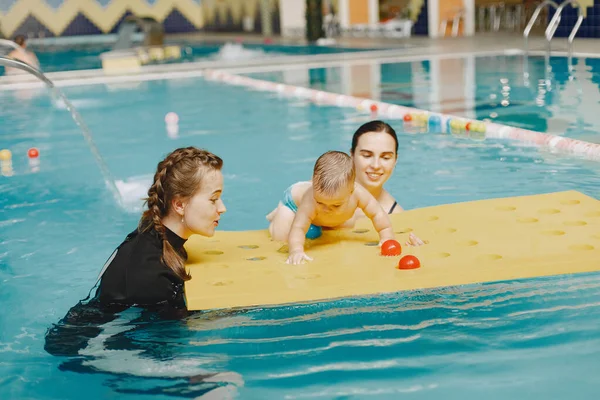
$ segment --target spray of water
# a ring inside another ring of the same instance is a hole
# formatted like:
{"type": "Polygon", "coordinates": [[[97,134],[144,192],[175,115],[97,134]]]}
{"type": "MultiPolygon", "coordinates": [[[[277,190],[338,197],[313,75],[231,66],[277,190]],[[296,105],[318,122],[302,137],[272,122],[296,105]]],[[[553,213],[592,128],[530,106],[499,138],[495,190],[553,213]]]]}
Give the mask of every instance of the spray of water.
{"type": "Polygon", "coordinates": [[[74,121],[78,126],[91,151],[94,156],[102,174],[105,184],[119,205],[122,207],[124,206],[122,197],[108,168],[105,162],[101,156],[93,139],[90,131],[75,108],[62,91],[57,88],[52,81],[45,76],[41,71],[24,62],[12,58],[4,57],[0,57],[0,65],[16,68],[30,73],[45,83],[48,88],[54,96],[61,100],[71,115],[74,121]]]}
{"type": "Polygon", "coordinates": [[[213,57],[214,59],[224,61],[232,61],[249,60],[262,58],[266,55],[266,51],[245,48],[242,44],[236,43],[225,43],[213,57]]]}

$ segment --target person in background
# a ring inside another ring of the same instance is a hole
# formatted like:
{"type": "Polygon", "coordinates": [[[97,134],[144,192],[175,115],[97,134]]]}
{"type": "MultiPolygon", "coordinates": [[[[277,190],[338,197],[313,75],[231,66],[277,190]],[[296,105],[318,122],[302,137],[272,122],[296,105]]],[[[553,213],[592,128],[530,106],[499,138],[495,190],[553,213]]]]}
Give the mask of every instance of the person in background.
{"type": "MultiPolygon", "coordinates": [[[[26,63],[33,67],[37,69],[40,67],[38,59],[33,51],[27,50],[27,45],[25,36],[21,35],[17,35],[14,39],[14,42],[21,48],[12,50],[7,56],[26,63]]],[[[6,74],[13,74],[24,73],[26,72],[16,68],[6,67],[6,74]]]]}

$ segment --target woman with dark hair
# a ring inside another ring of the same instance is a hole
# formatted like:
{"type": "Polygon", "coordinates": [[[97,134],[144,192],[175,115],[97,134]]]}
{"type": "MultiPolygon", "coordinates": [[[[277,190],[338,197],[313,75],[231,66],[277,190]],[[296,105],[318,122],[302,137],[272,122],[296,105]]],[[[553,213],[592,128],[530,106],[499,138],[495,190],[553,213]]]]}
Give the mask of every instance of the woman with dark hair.
{"type": "MultiPolygon", "coordinates": [[[[356,181],[368,190],[377,200],[382,207],[388,214],[399,213],[404,210],[394,197],[383,186],[391,176],[395,168],[398,157],[398,141],[396,131],[388,124],[379,120],[375,120],[366,123],[359,127],[353,136],[350,152],[354,163],[356,174],[356,181]]],[[[407,244],[416,246],[423,245],[425,242],[410,232],[407,244]]],[[[355,217],[363,217],[360,209],[356,211],[355,217]]]]}
{"type": "MultiPolygon", "coordinates": [[[[356,174],[356,181],[370,192],[377,200],[381,206],[388,214],[399,213],[403,210],[394,197],[383,186],[391,176],[395,168],[398,157],[398,140],[395,130],[388,124],[379,120],[375,120],[366,123],[359,127],[353,136],[350,152],[354,163],[356,174]]],[[[410,232],[408,245],[424,245],[423,241],[410,232]]],[[[364,216],[360,209],[356,211],[355,218],[364,216]]]]}
{"type": "Polygon", "coordinates": [[[398,141],[396,133],[390,125],[382,121],[377,120],[364,123],[353,135],[350,153],[353,159],[356,172],[356,180],[372,194],[389,214],[401,212],[402,208],[391,194],[383,187],[392,174],[397,162],[398,141]]]}

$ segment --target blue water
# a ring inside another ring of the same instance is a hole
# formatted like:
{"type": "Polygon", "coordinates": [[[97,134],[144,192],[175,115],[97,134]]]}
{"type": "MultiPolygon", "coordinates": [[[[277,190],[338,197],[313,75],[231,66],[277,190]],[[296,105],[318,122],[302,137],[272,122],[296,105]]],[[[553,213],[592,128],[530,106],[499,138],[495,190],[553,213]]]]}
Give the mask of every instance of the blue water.
{"type": "MultiPolygon", "coordinates": [[[[111,51],[111,46],[86,44],[84,45],[67,47],[63,46],[57,46],[31,47],[40,61],[41,69],[45,72],[50,72],[74,70],[98,69],[103,67],[100,56],[103,52],[111,51]]],[[[267,55],[272,57],[290,55],[310,55],[340,53],[373,50],[369,48],[355,48],[336,46],[299,45],[260,44],[244,43],[243,48],[250,54],[240,55],[246,58],[251,57],[255,58],[267,55]]],[[[225,43],[215,42],[207,42],[202,44],[190,43],[177,43],[183,48],[181,62],[203,61],[210,59],[217,59],[225,43]]],[[[0,74],[4,74],[4,69],[0,66],[0,74]]]]}
{"type": "MultiPolygon", "coordinates": [[[[161,399],[196,396],[221,390],[246,399],[285,398],[349,398],[480,399],[597,398],[600,339],[600,274],[588,274],[418,291],[330,302],[194,315],[183,321],[138,321],[139,309],[123,313],[120,326],[105,327],[115,335],[75,359],[51,356],[43,350],[45,331],[90,291],[104,261],[138,221],[140,200],[159,159],[176,147],[193,145],[207,148],[224,158],[226,212],[221,221],[220,230],[265,229],[264,215],[274,207],[288,184],[309,177],[316,157],[328,149],[349,150],[352,132],[369,117],[350,109],[324,107],[197,79],[176,80],[73,87],[64,89],[92,131],[97,147],[114,180],[127,183],[126,208],[117,205],[86,142],[62,105],[51,100],[43,91],[0,92],[0,147],[13,151],[14,176],[0,178],[0,391],[2,398],[68,399],[85,398],[161,399]],[[170,139],[165,130],[163,117],[170,110],[180,115],[180,136],[170,139]],[[40,148],[40,171],[32,172],[25,155],[31,146],[40,148]],[[196,383],[185,377],[215,371],[217,383],[196,383]]],[[[445,135],[401,133],[398,167],[386,186],[406,209],[462,201],[576,189],[597,198],[600,181],[600,164],[499,141],[476,142],[445,135]]],[[[401,121],[388,121],[400,131],[401,121]]]]}
{"type": "Polygon", "coordinates": [[[309,69],[300,67],[295,73],[285,72],[276,72],[248,74],[253,77],[292,84],[298,83],[307,84],[316,89],[340,93],[348,91],[348,87],[344,83],[343,76],[347,75],[354,79],[357,95],[378,98],[385,102],[493,122],[600,143],[600,115],[597,111],[600,100],[600,58],[573,58],[571,72],[567,57],[551,57],[548,61],[544,57],[506,56],[495,56],[454,58],[396,63],[381,63],[376,60],[364,65],[309,69]]]}

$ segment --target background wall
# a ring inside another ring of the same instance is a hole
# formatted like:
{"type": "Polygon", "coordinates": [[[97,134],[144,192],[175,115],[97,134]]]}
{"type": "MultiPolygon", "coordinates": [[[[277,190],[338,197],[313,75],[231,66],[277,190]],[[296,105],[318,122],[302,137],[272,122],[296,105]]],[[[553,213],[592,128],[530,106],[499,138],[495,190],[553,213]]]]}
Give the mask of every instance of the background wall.
{"type": "Polygon", "coordinates": [[[34,37],[114,33],[123,19],[128,15],[133,14],[152,17],[163,24],[167,33],[190,32],[201,30],[212,31],[241,32],[245,31],[261,33],[265,22],[269,23],[272,33],[276,34],[280,33],[279,12],[279,0],[273,0],[0,0],[0,32],[3,36],[11,38],[18,34],[23,34],[34,37]],[[267,10],[266,21],[262,10],[267,10]]]}
{"type": "Polygon", "coordinates": [[[123,19],[128,15],[134,13],[140,16],[150,16],[163,23],[168,32],[184,32],[197,30],[203,26],[203,18],[199,0],[0,0],[0,30],[5,37],[12,37],[18,34],[23,34],[36,37],[43,36],[60,36],[109,33],[115,32],[123,19]]]}
{"type": "MultiPolygon", "coordinates": [[[[578,0],[580,5],[582,6],[582,11],[585,17],[579,30],[576,37],[589,37],[600,38],[600,0],[578,0]]],[[[579,9],[569,6],[565,7],[561,15],[561,21],[555,33],[555,37],[568,37],[572,30],[578,17],[579,9]]],[[[549,20],[554,16],[554,9],[550,7],[549,20]]]]}
{"type": "Polygon", "coordinates": [[[201,13],[203,16],[203,24],[202,29],[206,31],[219,32],[245,32],[262,33],[265,28],[269,31],[275,34],[281,34],[281,29],[279,5],[279,0],[201,0],[201,13]],[[264,27],[267,23],[271,27],[264,27]]]}

